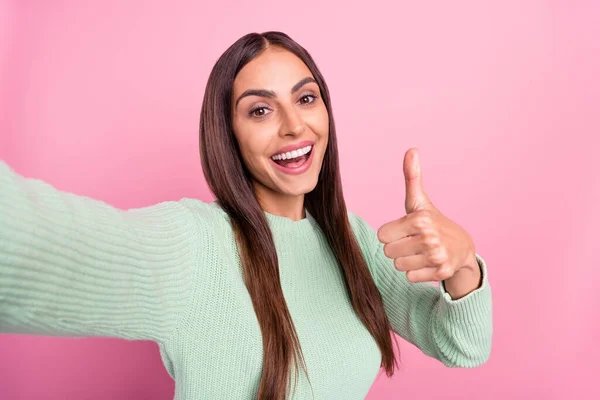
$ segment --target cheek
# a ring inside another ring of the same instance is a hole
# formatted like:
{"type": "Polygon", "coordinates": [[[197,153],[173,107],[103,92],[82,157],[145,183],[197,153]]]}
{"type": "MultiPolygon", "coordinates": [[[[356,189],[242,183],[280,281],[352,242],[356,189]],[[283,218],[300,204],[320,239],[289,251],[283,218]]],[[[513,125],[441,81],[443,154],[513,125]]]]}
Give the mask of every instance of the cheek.
{"type": "Polygon", "coordinates": [[[254,159],[256,158],[256,151],[257,143],[251,138],[256,137],[256,132],[253,132],[252,127],[243,122],[236,120],[233,125],[234,135],[238,145],[241,155],[243,161],[247,168],[251,169],[255,163],[254,159]]]}
{"type": "Polygon", "coordinates": [[[327,137],[329,130],[329,121],[328,114],[327,110],[324,105],[323,105],[319,112],[313,116],[311,125],[313,130],[315,134],[321,137],[327,137]]]}
{"type": "MultiPolygon", "coordinates": [[[[241,151],[243,160],[246,166],[253,174],[260,173],[260,169],[263,167],[265,158],[264,155],[264,143],[259,142],[255,140],[250,140],[246,139],[240,143],[240,151],[241,151]]],[[[249,135],[248,138],[253,136],[249,135]]]]}

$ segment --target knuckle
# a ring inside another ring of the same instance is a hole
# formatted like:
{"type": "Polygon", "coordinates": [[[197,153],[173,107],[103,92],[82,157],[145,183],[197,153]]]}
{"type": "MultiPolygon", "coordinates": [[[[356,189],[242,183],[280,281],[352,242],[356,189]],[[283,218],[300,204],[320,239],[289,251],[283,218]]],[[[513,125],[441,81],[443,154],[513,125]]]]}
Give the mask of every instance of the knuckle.
{"type": "Polygon", "coordinates": [[[414,222],[414,226],[420,230],[423,230],[427,228],[427,223],[425,219],[426,218],[421,217],[417,217],[414,222]]]}
{"type": "Polygon", "coordinates": [[[430,255],[429,259],[430,261],[431,262],[435,264],[440,265],[446,262],[447,260],[446,254],[444,250],[440,250],[430,255]]]}
{"type": "Polygon", "coordinates": [[[416,216],[414,223],[416,227],[422,230],[426,230],[432,226],[433,224],[433,220],[429,211],[423,210],[416,216]]]}
{"type": "Polygon", "coordinates": [[[427,247],[432,248],[438,247],[441,243],[439,236],[433,233],[426,233],[424,237],[424,241],[427,247]]]}
{"type": "Polygon", "coordinates": [[[434,235],[438,235],[438,233],[436,229],[432,226],[426,226],[421,230],[421,234],[425,236],[434,235]]]}

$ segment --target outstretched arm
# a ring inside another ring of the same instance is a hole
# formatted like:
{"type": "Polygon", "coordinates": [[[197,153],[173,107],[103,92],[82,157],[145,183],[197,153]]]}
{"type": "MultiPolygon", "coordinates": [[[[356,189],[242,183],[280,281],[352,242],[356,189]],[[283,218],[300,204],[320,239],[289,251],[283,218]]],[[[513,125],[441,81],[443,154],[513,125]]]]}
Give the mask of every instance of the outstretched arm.
{"type": "Polygon", "coordinates": [[[192,275],[199,250],[197,227],[193,213],[181,202],[165,202],[148,207],[124,211],[97,200],[60,191],[43,181],[23,178],[0,160],[0,333],[13,333],[68,336],[105,336],[129,339],[164,340],[171,334],[192,291],[192,275]]]}

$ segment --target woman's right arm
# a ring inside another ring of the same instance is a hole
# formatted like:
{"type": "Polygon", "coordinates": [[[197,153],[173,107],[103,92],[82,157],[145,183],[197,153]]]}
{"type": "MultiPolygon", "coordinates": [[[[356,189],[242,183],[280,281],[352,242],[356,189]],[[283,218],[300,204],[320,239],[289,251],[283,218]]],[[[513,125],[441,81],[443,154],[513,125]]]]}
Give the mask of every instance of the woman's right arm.
{"type": "Polygon", "coordinates": [[[60,191],[43,181],[23,178],[0,160],[0,333],[15,333],[60,336],[101,336],[160,341],[167,340],[176,327],[193,289],[192,275],[196,267],[199,245],[198,225],[192,211],[180,202],[165,202],[148,207],[124,211],[97,200],[60,191]]]}

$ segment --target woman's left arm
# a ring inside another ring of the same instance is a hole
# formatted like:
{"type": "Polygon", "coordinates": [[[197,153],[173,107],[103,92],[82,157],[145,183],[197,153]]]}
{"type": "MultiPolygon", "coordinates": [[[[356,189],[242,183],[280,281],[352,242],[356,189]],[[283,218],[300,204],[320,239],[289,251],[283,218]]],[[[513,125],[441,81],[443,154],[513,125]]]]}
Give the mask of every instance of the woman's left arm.
{"type": "MultiPolygon", "coordinates": [[[[359,242],[365,253],[368,266],[383,300],[384,306],[393,331],[429,356],[439,360],[446,366],[468,368],[480,366],[488,360],[491,352],[493,324],[492,319],[492,294],[489,282],[486,262],[479,254],[475,254],[481,276],[481,285],[460,298],[453,298],[441,281],[439,287],[429,282],[412,282],[407,279],[407,273],[397,269],[394,264],[394,260],[386,256],[383,244],[378,241],[376,231],[357,215],[351,213],[351,220],[357,227],[356,231],[359,242]]],[[[463,285],[457,276],[454,281],[458,287],[463,285]]],[[[465,276],[465,286],[469,286],[472,282],[465,276]]]]}
{"type": "Polygon", "coordinates": [[[471,237],[461,226],[448,218],[435,207],[425,192],[422,181],[417,149],[410,149],[405,155],[403,167],[406,187],[405,216],[385,224],[375,233],[372,228],[363,226],[364,238],[371,259],[370,266],[375,282],[382,296],[386,311],[394,331],[417,346],[425,353],[438,359],[449,367],[472,367],[482,365],[490,357],[492,337],[492,298],[485,261],[475,251],[475,246],[471,237]],[[439,288],[429,282],[440,281],[439,288]]]}

